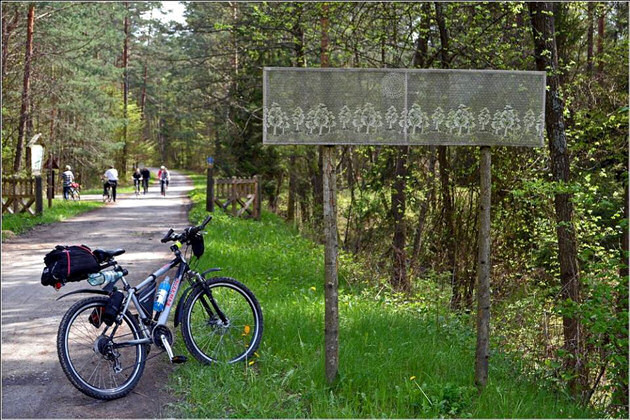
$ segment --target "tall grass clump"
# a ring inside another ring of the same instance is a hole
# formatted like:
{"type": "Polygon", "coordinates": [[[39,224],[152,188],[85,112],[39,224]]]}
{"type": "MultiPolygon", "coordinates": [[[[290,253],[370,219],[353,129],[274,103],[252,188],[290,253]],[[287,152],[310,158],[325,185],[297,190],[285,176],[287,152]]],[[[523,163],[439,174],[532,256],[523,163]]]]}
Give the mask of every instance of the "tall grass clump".
{"type": "MultiPolygon", "coordinates": [[[[206,252],[199,263],[204,268],[221,267],[219,275],[233,277],[245,283],[257,296],[264,314],[264,333],[261,345],[253,360],[242,364],[203,366],[192,359],[173,373],[170,384],[182,399],[173,408],[179,417],[279,418],[332,417],[338,418],[485,417],[586,417],[595,415],[577,406],[567,396],[549,391],[538,384],[520,378],[517,368],[508,359],[492,358],[489,385],[480,396],[473,384],[475,334],[466,318],[445,315],[448,311],[436,309],[435,302],[393,294],[366,281],[362,287],[350,286],[347,277],[352,275],[341,267],[340,290],[339,377],[333,385],[327,385],[324,375],[324,331],[323,248],[301,236],[276,215],[265,212],[261,221],[237,219],[216,211],[205,235],[206,252]]],[[[189,215],[195,224],[205,217],[205,195],[200,188],[191,193],[194,205],[189,215]]],[[[342,265],[357,264],[344,255],[342,265]]],[[[176,343],[180,352],[185,351],[180,338],[176,343]]]]}

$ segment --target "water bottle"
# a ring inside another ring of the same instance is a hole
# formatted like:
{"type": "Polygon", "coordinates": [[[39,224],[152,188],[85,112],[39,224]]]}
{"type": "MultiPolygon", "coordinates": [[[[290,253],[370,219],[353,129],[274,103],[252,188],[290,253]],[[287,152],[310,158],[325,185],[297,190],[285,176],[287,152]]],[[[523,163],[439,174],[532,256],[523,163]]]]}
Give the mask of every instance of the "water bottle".
{"type": "Polygon", "coordinates": [[[88,283],[93,286],[97,286],[106,283],[114,282],[123,276],[122,272],[115,271],[103,271],[105,272],[94,273],[88,275],[88,283]]]}
{"type": "Polygon", "coordinates": [[[160,283],[158,289],[158,293],[157,293],[153,308],[155,312],[161,312],[164,308],[168,294],[170,290],[170,280],[168,276],[160,283]]]}

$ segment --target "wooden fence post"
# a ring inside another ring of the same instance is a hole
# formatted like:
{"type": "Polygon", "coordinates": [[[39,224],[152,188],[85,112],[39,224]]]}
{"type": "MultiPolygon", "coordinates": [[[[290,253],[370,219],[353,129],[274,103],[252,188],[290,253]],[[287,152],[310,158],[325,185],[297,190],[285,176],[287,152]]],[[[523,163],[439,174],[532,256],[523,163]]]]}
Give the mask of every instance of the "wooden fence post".
{"type": "Polygon", "coordinates": [[[480,391],[487,384],[488,372],[489,344],[490,308],[490,292],[491,248],[490,227],[491,219],[490,215],[491,199],[491,154],[489,146],[482,146],[480,158],[480,197],[479,218],[480,224],[478,242],[477,296],[477,337],[475,363],[475,382],[480,391]]]}
{"type": "Polygon", "coordinates": [[[43,186],[42,179],[41,175],[35,175],[35,211],[36,215],[41,215],[43,212],[43,186]]]}
{"type": "Polygon", "coordinates": [[[232,208],[232,216],[235,217],[237,212],[236,207],[237,192],[236,189],[236,182],[237,178],[233,175],[232,180],[231,191],[230,196],[232,208]]]}
{"type": "Polygon", "coordinates": [[[323,158],[323,208],[325,243],[325,366],[326,378],[329,384],[334,382],[338,373],[338,328],[339,322],[338,299],[338,287],[337,256],[338,252],[337,231],[336,179],[335,166],[335,146],[324,146],[322,150],[323,158]]]}
{"type": "Polygon", "coordinates": [[[48,208],[52,208],[52,200],[54,197],[54,170],[49,168],[48,173],[47,188],[48,208]]]}
{"type": "Polygon", "coordinates": [[[214,212],[214,189],[213,168],[211,164],[207,170],[207,183],[206,212],[214,212]]]}
{"type": "Polygon", "coordinates": [[[256,195],[254,211],[255,209],[255,216],[256,220],[261,220],[261,207],[262,197],[261,193],[262,191],[261,184],[261,180],[259,174],[254,177],[255,181],[255,195],[256,195]]]}

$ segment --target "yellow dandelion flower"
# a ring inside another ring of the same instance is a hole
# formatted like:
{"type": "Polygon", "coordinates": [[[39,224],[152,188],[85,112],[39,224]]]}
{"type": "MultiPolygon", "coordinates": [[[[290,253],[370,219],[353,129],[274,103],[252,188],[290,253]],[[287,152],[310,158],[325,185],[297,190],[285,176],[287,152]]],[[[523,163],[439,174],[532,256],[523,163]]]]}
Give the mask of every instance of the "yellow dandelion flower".
{"type": "Polygon", "coordinates": [[[312,291],[316,291],[316,288],[313,286],[311,286],[310,289],[312,291]]]}
{"type": "Polygon", "coordinates": [[[252,360],[247,364],[250,366],[252,366],[255,362],[256,361],[252,360]]]}
{"type": "Polygon", "coordinates": [[[244,328],[244,335],[246,335],[250,333],[251,329],[249,325],[245,325],[244,328]]]}
{"type": "Polygon", "coordinates": [[[256,352],[254,352],[254,354],[256,357],[260,357],[258,353],[256,352]]]}

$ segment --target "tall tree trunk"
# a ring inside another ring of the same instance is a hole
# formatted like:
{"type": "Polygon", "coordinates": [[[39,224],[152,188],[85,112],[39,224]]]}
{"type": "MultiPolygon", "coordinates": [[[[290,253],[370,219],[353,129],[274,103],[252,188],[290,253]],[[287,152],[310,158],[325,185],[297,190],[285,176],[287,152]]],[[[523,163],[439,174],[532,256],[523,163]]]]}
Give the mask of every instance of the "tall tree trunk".
{"type": "Polygon", "coordinates": [[[597,72],[600,77],[603,73],[604,69],[603,48],[605,33],[605,4],[601,6],[600,13],[598,17],[598,29],[597,48],[598,68],[597,72]]]}
{"type": "MultiPolygon", "coordinates": [[[[554,17],[552,11],[553,4],[547,2],[528,2],[533,32],[536,63],[538,71],[547,71],[547,89],[545,109],[545,122],[550,152],[553,181],[562,184],[568,183],[570,179],[570,166],[563,114],[564,106],[559,90],[558,62],[555,35],[554,17]]],[[[560,267],[562,291],[561,295],[562,301],[571,301],[579,304],[581,299],[576,237],[572,218],[573,214],[573,206],[570,193],[555,193],[555,209],[557,222],[558,254],[560,267]]],[[[570,388],[575,395],[581,395],[588,387],[588,379],[584,349],[584,345],[579,316],[572,314],[563,316],[564,349],[570,354],[566,359],[566,367],[569,372],[576,375],[569,381],[570,388]]]]}
{"type": "MultiPolygon", "coordinates": [[[[451,302],[451,307],[456,310],[460,308],[461,304],[461,297],[457,267],[456,266],[456,250],[455,231],[454,208],[453,197],[451,196],[450,167],[447,150],[447,146],[438,146],[438,158],[440,170],[440,177],[442,193],[443,209],[443,218],[445,226],[445,230],[447,253],[447,263],[451,276],[452,293],[451,302]]],[[[440,54],[441,68],[449,68],[449,37],[442,9],[442,3],[435,2],[436,19],[440,36],[441,47],[440,54]]]]}
{"type": "MultiPolygon", "coordinates": [[[[296,150],[295,146],[291,146],[291,153],[289,161],[289,184],[287,216],[287,220],[291,222],[295,221],[296,202],[297,190],[297,183],[298,171],[296,165],[296,150]]],[[[292,30],[292,34],[294,38],[294,45],[295,61],[296,67],[305,67],[306,65],[304,46],[304,33],[301,22],[302,10],[301,4],[296,4],[296,18],[292,30]]]]}
{"type": "MultiPolygon", "coordinates": [[[[625,369],[621,368],[619,374],[614,378],[615,386],[611,403],[617,407],[621,418],[628,417],[630,407],[629,402],[628,361],[629,350],[627,345],[623,344],[627,343],[628,335],[628,315],[627,315],[629,299],[628,291],[629,279],[629,268],[628,264],[630,240],[628,226],[623,232],[619,273],[620,277],[620,284],[618,288],[619,292],[616,304],[618,318],[624,324],[618,333],[615,341],[616,353],[620,355],[622,360],[625,360],[625,369]]],[[[624,186],[624,220],[629,221],[629,195],[627,179],[624,186]]]]}
{"type": "Polygon", "coordinates": [[[24,146],[26,126],[29,115],[29,100],[31,63],[33,47],[34,6],[32,3],[28,10],[28,16],[25,61],[24,68],[23,88],[21,100],[21,105],[18,129],[18,139],[16,147],[16,153],[14,163],[14,172],[19,172],[22,167],[22,158],[24,146]]]}
{"type": "Polygon", "coordinates": [[[440,59],[442,68],[447,68],[450,66],[449,59],[449,37],[445,21],[441,2],[435,2],[436,19],[438,26],[440,37],[440,59]]]}
{"type": "Polygon", "coordinates": [[[124,32],[123,59],[123,118],[124,122],[123,131],[123,146],[120,164],[120,169],[122,177],[124,177],[126,173],[128,146],[128,93],[129,89],[128,70],[128,59],[129,37],[129,6],[127,1],[123,4],[125,5],[124,32]]]}
{"type": "Polygon", "coordinates": [[[141,100],[140,102],[142,118],[145,119],[146,95],[147,80],[148,74],[148,67],[146,62],[144,63],[143,78],[143,84],[141,94],[141,100]]]}
{"type": "Polygon", "coordinates": [[[593,45],[594,23],[594,16],[595,2],[589,2],[587,8],[587,23],[588,27],[587,32],[587,72],[589,76],[593,74],[593,45]]]}

